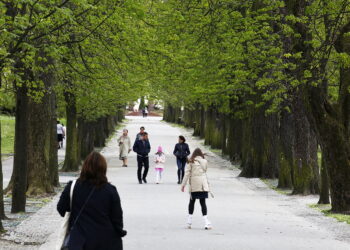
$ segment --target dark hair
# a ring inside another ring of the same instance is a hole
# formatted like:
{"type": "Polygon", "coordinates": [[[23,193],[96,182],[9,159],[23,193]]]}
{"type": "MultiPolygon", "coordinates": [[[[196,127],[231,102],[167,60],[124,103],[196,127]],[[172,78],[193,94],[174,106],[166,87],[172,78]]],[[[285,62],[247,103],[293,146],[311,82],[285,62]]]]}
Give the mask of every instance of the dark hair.
{"type": "Polygon", "coordinates": [[[141,129],[145,130],[145,127],[141,126],[143,127],[140,127],[140,131],[141,129]]]}
{"type": "Polygon", "coordinates": [[[107,163],[105,159],[100,153],[93,151],[87,157],[84,162],[80,175],[79,180],[82,181],[87,181],[97,186],[100,186],[108,182],[106,175],[107,169],[107,163]]]}
{"type": "Polygon", "coordinates": [[[184,136],[180,135],[179,138],[181,140],[184,142],[186,142],[186,140],[184,136]]]}
{"type": "Polygon", "coordinates": [[[60,124],[60,122],[61,121],[57,120],[57,124],[60,124]]]}
{"type": "Polygon", "coordinates": [[[144,135],[144,136],[149,134],[146,132],[145,132],[141,134],[144,135]]]}
{"type": "Polygon", "coordinates": [[[205,157],[205,155],[200,148],[196,148],[193,153],[192,156],[188,159],[188,163],[194,163],[196,157],[200,156],[201,157],[204,159],[205,157]]]}

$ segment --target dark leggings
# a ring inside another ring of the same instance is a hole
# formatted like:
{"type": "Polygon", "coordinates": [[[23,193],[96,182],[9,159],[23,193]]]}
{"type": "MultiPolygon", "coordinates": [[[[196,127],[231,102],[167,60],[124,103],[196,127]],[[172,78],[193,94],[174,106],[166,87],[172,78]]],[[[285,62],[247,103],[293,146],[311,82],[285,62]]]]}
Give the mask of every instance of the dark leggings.
{"type": "Polygon", "coordinates": [[[177,163],[178,169],[177,173],[178,177],[178,181],[181,182],[182,182],[183,179],[185,174],[185,170],[187,159],[185,158],[177,158],[177,163]]]}
{"type": "MultiPolygon", "coordinates": [[[[206,216],[207,215],[207,211],[206,200],[204,197],[203,199],[199,199],[200,201],[203,216],[206,216]]],[[[194,211],[194,208],[196,199],[192,199],[191,197],[189,204],[188,211],[189,209],[189,214],[192,215],[194,211]]]]}

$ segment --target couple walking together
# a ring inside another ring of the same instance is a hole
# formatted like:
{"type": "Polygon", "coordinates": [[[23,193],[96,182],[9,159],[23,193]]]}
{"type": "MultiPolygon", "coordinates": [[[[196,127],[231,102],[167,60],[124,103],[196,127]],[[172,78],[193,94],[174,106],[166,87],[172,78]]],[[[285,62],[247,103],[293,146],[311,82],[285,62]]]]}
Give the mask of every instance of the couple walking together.
{"type": "MultiPolygon", "coordinates": [[[[137,176],[139,184],[147,183],[147,177],[149,169],[149,155],[151,148],[150,143],[148,137],[148,133],[146,132],[144,127],[141,127],[139,132],[136,136],[136,138],[133,146],[131,150],[131,141],[128,135],[128,130],[126,129],[123,130],[123,134],[118,138],[119,148],[119,157],[123,162],[123,167],[127,167],[127,157],[132,149],[137,155],[137,161],[138,165],[137,176]],[[144,171],[142,171],[144,167],[144,171]]],[[[157,184],[160,183],[161,177],[162,172],[164,168],[163,164],[165,163],[165,156],[163,152],[162,147],[159,146],[156,154],[155,161],[156,165],[155,168],[157,172],[157,181],[156,179],[157,184]]]]}
{"type": "Polygon", "coordinates": [[[123,130],[123,135],[118,138],[119,148],[119,157],[123,162],[123,167],[127,167],[128,162],[127,158],[132,149],[137,155],[138,169],[137,173],[139,184],[148,183],[146,178],[148,173],[149,167],[149,159],[148,154],[150,153],[151,147],[148,138],[148,133],[146,132],[144,127],[141,127],[139,132],[136,137],[133,147],[131,147],[131,140],[128,134],[128,130],[126,129],[123,130]],[[144,171],[142,174],[142,169],[144,166],[144,171]]]}

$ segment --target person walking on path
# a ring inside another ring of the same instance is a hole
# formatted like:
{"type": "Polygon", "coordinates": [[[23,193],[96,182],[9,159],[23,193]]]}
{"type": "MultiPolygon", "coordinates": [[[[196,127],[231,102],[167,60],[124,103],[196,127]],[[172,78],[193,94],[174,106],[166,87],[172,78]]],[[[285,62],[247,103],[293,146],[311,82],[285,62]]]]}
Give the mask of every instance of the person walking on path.
{"type": "Polygon", "coordinates": [[[97,250],[103,249],[106,250],[123,250],[122,238],[128,233],[123,228],[123,212],[119,195],[115,186],[111,185],[108,181],[106,176],[107,166],[106,160],[100,153],[92,152],[87,157],[83,165],[80,176],[75,183],[69,182],[62,193],[57,205],[57,209],[60,215],[64,216],[66,212],[70,211],[69,226],[69,232],[68,249],[97,250]],[[72,184],[73,186],[72,204],[70,208],[70,190],[72,184]]]}
{"type": "Polygon", "coordinates": [[[57,137],[58,145],[58,149],[63,148],[63,139],[65,136],[65,132],[63,127],[61,123],[59,122],[61,121],[57,121],[57,137]]]}
{"type": "Polygon", "coordinates": [[[146,131],[141,136],[141,140],[136,140],[133,146],[133,151],[137,153],[137,160],[138,166],[137,175],[139,183],[140,184],[142,184],[142,181],[147,184],[147,180],[146,178],[148,173],[149,167],[149,158],[148,154],[150,153],[151,147],[148,139],[148,135],[146,131]],[[142,169],[144,166],[144,171],[142,175],[142,169]]]}
{"type": "Polygon", "coordinates": [[[141,140],[142,133],[143,134],[145,131],[145,127],[141,126],[143,127],[140,127],[140,131],[136,136],[135,141],[140,140],[141,140]]]}
{"type": "Polygon", "coordinates": [[[203,218],[205,225],[205,229],[207,230],[212,228],[210,221],[208,220],[207,213],[206,199],[208,198],[208,193],[210,190],[209,183],[207,177],[207,167],[208,163],[202,151],[197,147],[188,161],[189,165],[186,170],[186,173],[181,186],[181,190],[183,193],[188,182],[189,184],[189,191],[191,196],[189,203],[188,210],[189,216],[188,214],[187,225],[190,229],[192,225],[192,219],[194,210],[195,202],[198,198],[201,205],[203,218]]]}
{"type": "Polygon", "coordinates": [[[178,143],[175,146],[173,153],[176,157],[178,169],[177,173],[178,177],[178,184],[182,184],[181,183],[184,177],[187,158],[190,154],[190,150],[188,145],[184,136],[181,135],[180,134],[178,143]]]}
{"type": "Polygon", "coordinates": [[[161,146],[159,146],[157,152],[155,156],[155,161],[154,159],[155,164],[156,178],[156,184],[157,184],[161,183],[162,175],[162,173],[164,169],[164,165],[166,158],[165,160],[165,155],[161,146]]]}
{"type": "Polygon", "coordinates": [[[127,167],[128,165],[128,161],[127,157],[131,150],[131,141],[128,135],[128,131],[127,129],[123,129],[123,134],[118,138],[119,148],[119,159],[123,161],[123,166],[121,167],[127,167]]]}

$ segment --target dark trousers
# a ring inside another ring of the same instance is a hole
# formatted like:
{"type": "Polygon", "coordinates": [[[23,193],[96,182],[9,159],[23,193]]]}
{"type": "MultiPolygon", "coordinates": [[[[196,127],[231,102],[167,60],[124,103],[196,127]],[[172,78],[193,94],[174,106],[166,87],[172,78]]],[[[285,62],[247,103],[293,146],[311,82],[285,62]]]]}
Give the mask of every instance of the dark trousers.
{"type": "Polygon", "coordinates": [[[139,156],[138,154],[137,158],[138,166],[137,174],[139,182],[140,181],[143,179],[145,179],[147,176],[149,168],[149,157],[147,156],[139,156]],[[144,166],[144,171],[142,175],[142,169],[144,166]]]}
{"type": "Polygon", "coordinates": [[[178,181],[181,182],[184,177],[185,172],[185,168],[187,161],[187,159],[185,158],[177,158],[177,163],[178,169],[177,173],[178,177],[178,181]]]}
{"type": "MultiPolygon", "coordinates": [[[[205,216],[207,215],[207,210],[206,201],[203,197],[203,199],[198,199],[200,200],[200,204],[202,209],[202,215],[205,216]]],[[[194,211],[195,203],[196,199],[190,199],[188,210],[189,210],[189,214],[192,215],[194,211]]]]}

